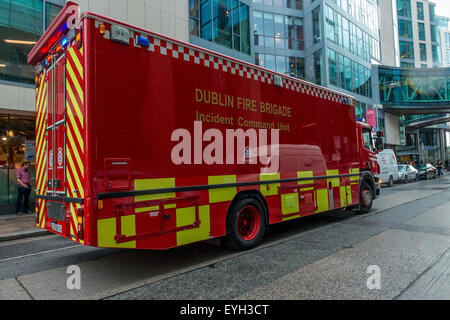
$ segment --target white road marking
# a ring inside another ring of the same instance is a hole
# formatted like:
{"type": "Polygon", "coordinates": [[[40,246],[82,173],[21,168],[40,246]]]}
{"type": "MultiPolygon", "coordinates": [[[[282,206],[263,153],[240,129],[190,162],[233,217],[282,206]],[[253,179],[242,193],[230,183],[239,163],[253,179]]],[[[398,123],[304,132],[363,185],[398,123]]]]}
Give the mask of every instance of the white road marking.
{"type": "Polygon", "coordinates": [[[81,245],[76,245],[68,247],[61,248],[57,249],[40,252],[30,254],[14,257],[9,258],[1,260],[0,259],[0,263],[3,262],[19,259],[20,259],[33,256],[42,255],[44,254],[56,252],[71,249],[77,247],[82,247],[83,245],[79,244],[81,245]]]}

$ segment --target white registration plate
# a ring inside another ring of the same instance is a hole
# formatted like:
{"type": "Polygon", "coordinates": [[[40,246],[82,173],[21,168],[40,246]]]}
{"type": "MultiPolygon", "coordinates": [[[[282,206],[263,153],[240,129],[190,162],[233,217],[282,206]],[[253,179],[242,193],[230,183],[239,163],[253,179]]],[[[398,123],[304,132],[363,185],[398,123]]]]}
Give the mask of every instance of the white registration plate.
{"type": "Polygon", "coordinates": [[[58,224],[53,222],[52,224],[51,222],[51,229],[56,232],[61,233],[62,233],[62,226],[58,224]]]}

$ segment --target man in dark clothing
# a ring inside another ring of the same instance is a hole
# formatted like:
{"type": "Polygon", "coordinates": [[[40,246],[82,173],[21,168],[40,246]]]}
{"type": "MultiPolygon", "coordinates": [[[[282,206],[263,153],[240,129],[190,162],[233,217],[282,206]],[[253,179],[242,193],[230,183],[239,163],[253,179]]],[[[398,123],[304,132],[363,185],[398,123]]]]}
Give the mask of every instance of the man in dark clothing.
{"type": "Polygon", "coordinates": [[[16,209],[16,214],[20,215],[21,213],[20,209],[21,209],[22,200],[24,197],[24,213],[32,213],[29,209],[29,199],[31,192],[31,185],[30,162],[24,162],[21,168],[16,171],[16,176],[18,184],[18,195],[16,209]]]}

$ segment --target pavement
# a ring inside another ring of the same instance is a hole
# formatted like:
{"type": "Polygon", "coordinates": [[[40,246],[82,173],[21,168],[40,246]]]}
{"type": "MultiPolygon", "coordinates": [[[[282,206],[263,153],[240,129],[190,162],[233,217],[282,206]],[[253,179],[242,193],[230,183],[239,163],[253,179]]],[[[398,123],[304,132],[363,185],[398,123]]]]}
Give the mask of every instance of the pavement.
{"type": "Polygon", "coordinates": [[[23,214],[19,216],[15,215],[0,215],[0,242],[10,241],[20,239],[50,234],[48,231],[36,227],[35,222],[35,214],[23,214]]]}

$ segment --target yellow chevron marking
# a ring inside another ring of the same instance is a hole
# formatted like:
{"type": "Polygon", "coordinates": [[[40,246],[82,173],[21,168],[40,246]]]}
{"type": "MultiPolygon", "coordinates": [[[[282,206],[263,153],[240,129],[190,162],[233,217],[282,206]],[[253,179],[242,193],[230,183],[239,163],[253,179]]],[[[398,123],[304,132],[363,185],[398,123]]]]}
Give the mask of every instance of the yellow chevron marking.
{"type": "Polygon", "coordinates": [[[46,84],[46,82],[43,86],[43,88],[42,92],[46,92],[41,95],[41,97],[36,101],[38,110],[37,117],[37,123],[42,123],[42,119],[45,118],[45,114],[43,111],[44,108],[43,108],[47,101],[46,84]],[[45,98],[42,98],[42,96],[45,96],[45,98]]]}
{"type": "MultiPolygon", "coordinates": [[[[81,134],[76,123],[72,112],[70,107],[68,107],[67,110],[68,115],[71,126],[70,126],[73,130],[74,132],[81,149],[81,152],[84,152],[84,142],[82,138],[81,134]]],[[[70,134],[72,143],[74,148],[77,146],[74,144],[72,134],[71,135],[70,130],[67,130],[69,136],[69,134],[70,134]]]]}
{"type": "MultiPolygon", "coordinates": [[[[39,177],[42,179],[37,181],[41,184],[38,187],[38,189],[43,191],[44,190],[45,182],[47,175],[47,173],[45,169],[46,168],[46,164],[47,158],[45,153],[44,155],[41,168],[40,167],[39,177]]],[[[40,193],[43,194],[45,193],[40,193]]]]}
{"type": "Polygon", "coordinates": [[[38,226],[42,227],[42,222],[44,218],[45,214],[44,216],[43,212],[44,214],[45,202],[44,200],[41,200],[39,212],[39,222],[38,226]]]}
{"type": "Polygon", "coordinates": [[[41,111],[39,109],[40,106],[39,103],[41,100],[41,96],[43,91],[44,83],[40,83],[42,84],[36,89],[36,108],[37,106],[36,110],[37,112],[41,111]]]}
{"type": "Polygon", "coordinates": [[[84,166],[81,160],[81,158],[78,151],[73,139],[73,137],[71,131],[72,130],[67,130],[67,136],[72,147],[73,151],[74,154],[78,164],[79,164],[82,177],[84,177],[84,166]]]}
{"type": "MultiPolygon", "coordinates": [[[[72,203],[71,205],[70,203],[70,208],[72,219],[73,219],[76,230],[77,232],[78,230],[78,225],[77,216],[75,210],[72,203]]],[[[71,233],[74,235],[75,235],[75,233],[71,233]]]]}
{"type": "MultiPolygon", "coordinates": [[[[77,92],[82,103],[84,104],[84,94],[82,89],[78,81],[70,64],[67,64],[67,70],[70,77],[71,78],[77,92]]],[[[70,87],[69,85],[68,87],[70,87]]]]}
{"type": "MultiPolygon", "coordinates": [[[[76,167],[74,164],[73,160],[72,155],[69,149],[67,149],[68,158],[71,168],[73,168],[72,171],[73,174],[76,181],[76,182],[81,198],[84,198],[84,190],[83,190],[81,182],[78,175],[76,171],[76,167]]],[[[81,162],[79,162],[80,164],[81,166],[81,162]]],[[[69,174],[68,176],[70,176],[69,174]]]]}
{"type": "Polygon", "coordinates": [[[79,75],[80,75],[82,80],[84,80],[83,68],[73,48],[72,47],[69,51],[70,54],[78,71],[79,75]]]}
{"type": "MultiPolygon", "coordinates": [[[[72,89],[69,83],[67,83],[67,91],[72,102],[72,104],[80,121],[82,128],[84,128],[84,118],[81,112],[81,110],[77,102],[72,89]]],[[[69,109],[68,105],[67,108],[68,109],[69,109]]]]}

